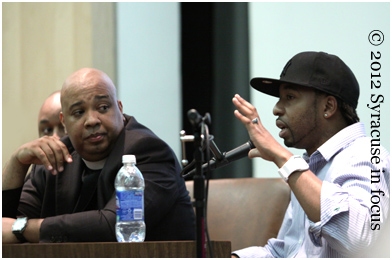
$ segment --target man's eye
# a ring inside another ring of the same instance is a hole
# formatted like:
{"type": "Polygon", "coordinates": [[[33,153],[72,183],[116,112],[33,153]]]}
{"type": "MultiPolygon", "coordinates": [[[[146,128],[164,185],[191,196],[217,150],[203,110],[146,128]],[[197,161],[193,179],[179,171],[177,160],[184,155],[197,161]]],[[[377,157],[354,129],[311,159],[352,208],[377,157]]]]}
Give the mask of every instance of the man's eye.
{"type": "Polygon", "coordinates": [[[104,112],[108,110],[109,108],[109,106],[107,105],[101,105],[99,108],[99,110],[104,112]]]}
{"type": "Polygon", "coordinates": [[[287,95],[287,100],[290,100],[294,98],[295,97],[291,95],[287,95]]]}
{"type": "Polygon", "coordinates": [[[77,116],[81,116],[82,115],[84,111],[82,110],[76,110],[72,112],[72,115],[77,116]]]}

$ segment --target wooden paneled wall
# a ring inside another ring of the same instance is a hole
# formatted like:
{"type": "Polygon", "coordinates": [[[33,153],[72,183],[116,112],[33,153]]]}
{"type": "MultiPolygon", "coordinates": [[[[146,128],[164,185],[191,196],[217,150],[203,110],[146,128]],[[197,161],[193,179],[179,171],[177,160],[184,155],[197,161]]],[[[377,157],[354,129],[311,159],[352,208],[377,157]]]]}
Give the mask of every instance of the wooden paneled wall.
{"type": "Polygon", "coordinates": [[[47,2],[33,3],[2,3],[2,105],[2,167],[8,161],[12,153],[23,144],[38,138],[38,114],[43,101],[53,92],[60,89],[67,76],[78,69],[84,67],[94,67],[105,71],[116,84],[116,56],[115,3],[72,3],[51,3],[47,2]]]}

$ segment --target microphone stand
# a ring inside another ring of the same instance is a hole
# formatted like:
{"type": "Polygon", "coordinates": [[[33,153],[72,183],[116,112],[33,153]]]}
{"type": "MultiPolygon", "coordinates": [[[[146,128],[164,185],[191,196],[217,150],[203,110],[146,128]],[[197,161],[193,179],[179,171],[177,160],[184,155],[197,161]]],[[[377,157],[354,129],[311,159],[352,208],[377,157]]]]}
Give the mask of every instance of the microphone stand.
{"type": "Polygon", "coordinates": [[[213,254],[207,228],[206,215],[208,188],[208,181],[210,178],[210,172],[217,167],[215,163],[219,162],[221,167],[228,164],[233,160],[236,160],[243,157],[243,152],[247,152],[254,147],[253,143],[250,140],[246,143],[226,153],[221,153],[219,149],[213,140],[214,137],[209,135],[209,131],[208,126],[211,122],[210,115],[206,113],[205,117],[201,117],[195,109],[188,110],[188,117],[193,128],[194,136],[186,135],[184,130],[180,130],[180,139],[182,146],[182,161],[183,169],[180,175],[186,180],[190,180],[190,177],[193,177],[194,185],[194,197],[195,201],[192,203],[195,208],[196,214],[196,226],[197,258],[206,258],[206,246],[205,239],[207,234],[209,250],[212,258],[213,254]],[[194,159],[190,165],[188,165],[188,160],[186,159],[185,142],[191,142],[194,141],[194,159]],[[203,148],[207,148],[207,163],[203,166],[203,148]],[[207,189],[205,186],[205,178],[204,171],[207,170],[207,189]],[[186,174],[184,174],[190,170],[189,169],[195,165],[195,169],[186,174]],[[210,160],[210,150],[214,155],[215,157],[210,160]],[[211,162],[214,167],[209,166],[211,162]],[[206,145],[202,145],[204,141],[206,145]]]}
{"type": "Polygon", "coordinates": [[[206,258],[205,227],[205,207],[206,203],[205,198],[206,191],[205,190],[205,178],[202,170],[203,158],[203,144],[201,135],[206,127],[205,124],[210,122],[209,114],[207,113],[205,117],[201,118],[197,111],[193,109],[188,111],[188,116],[193,127],[194,135],[194,156],[196,167],[196,173],[193,178],[194,184],[194,198],[195,200],[194,205],[196,212],[196,249],[198,258],[206,258]]]}

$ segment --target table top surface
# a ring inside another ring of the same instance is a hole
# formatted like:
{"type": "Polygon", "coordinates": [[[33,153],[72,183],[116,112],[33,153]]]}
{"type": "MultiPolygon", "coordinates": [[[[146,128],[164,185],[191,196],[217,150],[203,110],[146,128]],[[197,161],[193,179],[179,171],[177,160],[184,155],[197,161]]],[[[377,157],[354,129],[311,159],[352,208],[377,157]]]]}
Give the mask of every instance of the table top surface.
{"type": "MultiPolygon", "coordinates": [[[[150,241],[149,242],[135,243],[100,242],[95,242],[77,243],[73,242],[67,243],[34,243],[12,244],[3,244],[2,249],[2,257],[103,257],[107,258],[114,257],[128,257],[157,258],[170,257],[181,258],[196,257],[196,241],[150,241]]],[[[231,241],[211,241],[213,256],[223,258],[230,257],[231,251],[231,241]]],[[[206,255],[209,256],[208,245],[206,255]]]]}

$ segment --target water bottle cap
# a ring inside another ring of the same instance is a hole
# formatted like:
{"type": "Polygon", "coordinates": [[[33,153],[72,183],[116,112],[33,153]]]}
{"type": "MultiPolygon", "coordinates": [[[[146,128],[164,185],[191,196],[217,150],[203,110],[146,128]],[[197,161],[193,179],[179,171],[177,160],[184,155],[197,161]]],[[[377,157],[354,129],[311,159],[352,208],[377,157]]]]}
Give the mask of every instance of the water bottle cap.
{"type": "Polygon", "coordinates": [[[123,155],[122,160],[123,163],[132,163],[136,164],[136,159],[135,155],[123,155]]]}

